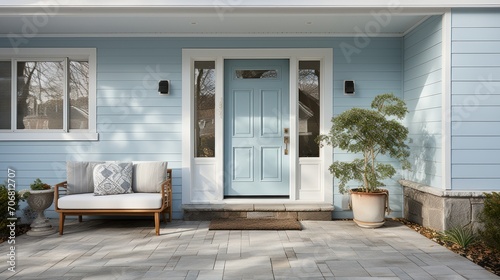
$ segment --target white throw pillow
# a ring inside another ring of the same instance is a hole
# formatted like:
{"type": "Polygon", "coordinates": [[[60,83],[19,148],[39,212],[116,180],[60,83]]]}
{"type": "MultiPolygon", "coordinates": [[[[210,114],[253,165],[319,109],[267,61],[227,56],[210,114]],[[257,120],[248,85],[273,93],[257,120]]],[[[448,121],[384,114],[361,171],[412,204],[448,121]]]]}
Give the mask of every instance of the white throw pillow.
{"type": "Polygon", "coordinates": [[[94,167],[93,175],[94,185],[94,195],[110,195],[119,194],[132,193],[132,176],[133,164],[130,162],[107,162],[109,163],[99,164],[94,167]]]}
{"type": "Polygon", "coordinates": [[[134,164],[133,171],[133,188],[132,186],[134,192],[149,193],[155,193],[160,192],[161,188],[161,183],[166,180],[167,174],[167,162],[140,162],[134,164]]]}
{"type": "Polygon", "coordinates": [[[68,194],[93,193],[94,189],[93,172],[95,165],[105,163],[103,162],[79,162],[67,161],[67,188],[68,194]]]}

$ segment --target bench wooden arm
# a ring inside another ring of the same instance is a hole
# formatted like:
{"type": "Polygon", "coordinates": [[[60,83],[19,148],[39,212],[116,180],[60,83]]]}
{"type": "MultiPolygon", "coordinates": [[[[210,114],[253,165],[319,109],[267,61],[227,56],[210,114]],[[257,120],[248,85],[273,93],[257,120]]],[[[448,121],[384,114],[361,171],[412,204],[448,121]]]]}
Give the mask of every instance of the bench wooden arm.
{"type": "Polygon", "coordinates": [[[59,209],[58,206],[58,199],[62,193],[63,191],[65,195],[67,192],[67,181],[63,181],[65,182],[61,182],[55,185],[54,186],[54,202],[55,210],[59,209]],[[60,192],[60,188],[62,188],[61,190],[62,192],[60,192]]]}
{"type": "Polygon", "coordinates": [[[173,220],[172,219],[172,169],[167,169],[167,178],[166,180],[162,182],[161,186],[162,206],[162,211],[163,213],[168,212],[169,216],[169,221],[173,220]]]}

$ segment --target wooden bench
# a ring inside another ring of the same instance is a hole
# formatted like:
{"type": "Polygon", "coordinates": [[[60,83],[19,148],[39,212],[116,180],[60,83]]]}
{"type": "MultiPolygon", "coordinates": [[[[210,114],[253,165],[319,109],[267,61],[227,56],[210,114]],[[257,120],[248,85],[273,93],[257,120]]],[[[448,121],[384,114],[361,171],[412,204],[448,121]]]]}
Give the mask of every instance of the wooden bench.
{"type": "Polygon", "coordinates": [[[55,210],[59,215],[59,234],[63,235],[64,224],[66,216],[78,216],[78,221],[82,223],[82,216],[93,215],[136,215],[141,216],[150,215],[154,216],[156,236],[160,234],[160,214],[166,224],[166,213],[170,222],[172,219],[172,169],[166,169],[167,178],[161,184],[159,192],[146,193],[142,192],[112,195],[101,195],[97,196],[92,193],[77,193],[73,194],[68,191],[68,180],[55,185],[55,210]]]}

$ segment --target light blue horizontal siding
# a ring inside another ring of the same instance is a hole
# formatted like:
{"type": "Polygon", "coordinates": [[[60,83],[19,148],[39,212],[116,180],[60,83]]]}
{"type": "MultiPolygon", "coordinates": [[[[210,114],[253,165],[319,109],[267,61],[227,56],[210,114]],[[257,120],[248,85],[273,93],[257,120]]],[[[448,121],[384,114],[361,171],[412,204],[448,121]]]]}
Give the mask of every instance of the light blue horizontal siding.
{"type": "Polygon", "coordinates": [[[500,120],[500,111],[498,107],[494,106],[482,106],[478,103],[468,106],[462,104],[453,106],[452,111],[452,122],[458,121],[477,122],[494,122],[500,120]],[[466,117],[464,117],[467,111],[472,113],[466,115],[466,117]],[[473,106],[477,106],[477,110],[474,110],[473,106]]]}
{"type": "Polygon", "coordinates": [[[490,41],[495,40],[500,37],[500,28],[460,28],[452,28],[452,37],[454,40],[471,41],[490,41]]]}
{"type": "Polygon", "coordinates": [[[500,156],[500,150],[483,149],[477,150],[473,150],[469,149],[467,150],[452,150],[452,154],[454,165],[461,164],[479,164],[477,165],[486,164],[498,164],[498,159],[500,156]]]}
{"type": "Polygon", "coordinates": [[[496,54],[500,46],[500,42],[496,41],[453,41],[452,44],[453,55],[462,54],[496,54]]]}
{"type": "MultiPolygon", "coordinates": [[[[452,116],[455,120],[452,124],[452,140],[459,137],[468,136],[498,136],[500,129],[500,120],[496,122],[475,122],[467,121],[468,117],[474,113],[464,109],[462,114],[457,116],[452,116]]],[[[453,150],[455,148],[452,146],[453,150]]]]}
{"type": "Polygon", "coordinates": [[[497,174],[500,169],[500,164],[493,164],[489,165],[483,164],[479,165],[467,164],[463,164],[459,165],[454,165],[452,169],[455,179],[463,179],[461,178],[470,179],[495,179],[499,176],[497,174]]]}
{"type": "Polygon", "coordinates": [[[426,134],[430,135],[434,135],[440,133],[442,129],[441,125],[441,121],[436,121],[432,122],[428,121],[423,121],[425,122],[412,122],[412,126],[408,128],[410,137],[415,137],[416,135],[420,135],[425,136],[426,134]],[[421,134],[423,130],[427,133],[425,134],[421,134]]]}
{"type": "Polygon", "coordinates": [[[404,37],[404,49],[403,82],[404,98],[409,110],[405,123],[407,124],[410,134],[409,136],[411,140],[409,144],[411,153],[410,160],[413,170],[405,172],[405,178],[416,182],[435,187],[441,187],[441,179],[442,151],[441,147],[442,95],[442,25],[440,16],[432,16],[404,37]]]}
{"type": "Polygon", "coordinates": [[[500,61],[500,54],[491,54],[477,53],[475,54],[453,54],[452,57],[454,66],[459,67],[475,67],[479,66],[484,67],[498,67],[498,61],[500,61]]]}
{"type": "Polygon", "coordinates": [[[480,65],[474,67],[463,67],[457,66],[453,67],[452,72],[452,81],[475,81],[479,80],[484,81],[493,81],[497,82],[500,81],[500,66],[492,67],[484,67],[480,65]]]}
{"type": "Polygon", "coordinates": [[[181,99],[177,98],[168,99],[168,97],[164,96],[163,97],[153,98],[129,98],[125,99],[120,97],[104,98],[97,98],[97,106],[113,106],[134,107],[147,107],[151,106],[153,107],[157,106],[170,107],[177,107],[182,103],[181,99]]]}
{"type": "Polygon", "coordinates": [[[452,12],[452,107],[451,111],[452,127],[452,188],[459,190],[500,190],[500,184],[500,115],[500,9],[479,9],[475,10],[455,9],[452,12]]]}
{"type": "Polygon", "coordinates": [[[476,94],[474,95],[453,95],[451,100],[453,105],[457,107],[468,107],[472,110],[474,109],[469,107],[481,106],[492,106],[492,108],[497,108],[500,104],[500,95],[484,94],[476,94]]]}
{"type": "Polygon", "coordinates": [[[498,190],[498,179],[487,179],[477,178],[474,178],[470,179],[452,179],[452,183],[454,191],[455,190],[459,190],[470,191],[470,190],[477,191],[485,191],[498,190]]]}
{"type": "MultiPolygon", "coordinates": [[[[455,150],[467,150],[471,149],[476,150],[484,149],[493,150],[500,150],[500,136],[484,136],[480,137],[478,136],[470,136],[468,137],[454,137],[452,140],[452,145],[455,150]]],[[[499,171],[500,173],[500,168],[499,171]]]]}
{"type": "Polygon", "coordinates": [[[455,97],[457,95],[471,95],[479,99],[483,99],[485,95],[495,95],[499,94],[500,82],[493,81],[486,78],[487,79],[482,79],[474,81],[453,81],[452,86],[452,97],[455,97]]]}
{"type": "Polygon", "coordinates": [[[442,79],[442,75],[440,67],[439,69],[434,70],[433,72],[423,73],[422,74],[414,77],[407,77],[405,76],[406,81],[405,79],[404,85],[405,89],[412,90],[416,89],[420,90],[424,90],[428,85],[432,85],[436,83],[440,83],[442,79]]]}

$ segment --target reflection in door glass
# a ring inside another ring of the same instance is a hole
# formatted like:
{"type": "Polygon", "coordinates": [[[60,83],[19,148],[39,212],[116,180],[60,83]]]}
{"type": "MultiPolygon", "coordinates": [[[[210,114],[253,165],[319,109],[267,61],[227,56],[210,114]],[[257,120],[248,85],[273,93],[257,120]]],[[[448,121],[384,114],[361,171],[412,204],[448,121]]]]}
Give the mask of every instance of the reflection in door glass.
{"type": "Polygon", "coordinates": [[[277,70],[236,70],[235,73],[236,74],[236,78],[241,79],[275,79],[279,76],[277,70]]]}
{"type": "Polygon", "coordinates": [[[299,141],[299,157],[319,157],[319,147],[315,140],[315,138],[319,135],[320,119],[320,61],[300,61],[299,64],[299,141]]]}
{"type": "Polygon", "coordinates": [[[215,157],[215,61],[196,61],[194,64],[194,86],[195,122],[194,126],[195,136],[195,145],[196,157],[215,157]]]}

